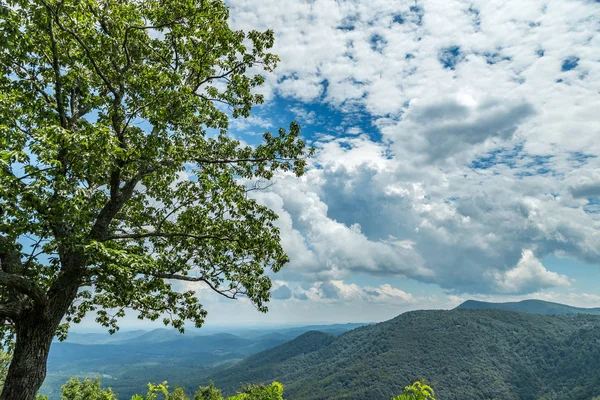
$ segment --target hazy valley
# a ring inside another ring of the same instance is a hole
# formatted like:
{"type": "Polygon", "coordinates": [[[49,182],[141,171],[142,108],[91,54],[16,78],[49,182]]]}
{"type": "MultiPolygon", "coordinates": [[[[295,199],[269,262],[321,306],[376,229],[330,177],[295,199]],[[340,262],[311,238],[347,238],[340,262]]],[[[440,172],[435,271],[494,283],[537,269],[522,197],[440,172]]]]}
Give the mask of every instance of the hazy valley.
{"type": "Polygon", "coordinates": [[[492,399],[561,399],[588,400],[600,393],[600,377],[596,373],[600,367],[600,316],[597,309],[582,309],[559,304],[532,300],[518,303],[497,304],[469,301],[451,311],[412,311],[381,323],[364,326],[360,324],[314,326],[267,330],[250,330],[204,335],[199,330],[182,336],[172,330],[121,332],[113,336],[102,334],[73,334],[66,343],[54,343],[49,361],[49,377],[42,392],[55,397],[61,384],[71,375],[101,376],[102,385],[110,387],[124,399],[140,391],[148,381],[159,382],[166,380],[172,385],[183,386],[189,393],[212,380],[228,394],[234,394],[241,383],[278,381],[284,383],[287,399],[385,399],[402,390],[405,385],[421,377],[427,377],[442,399],[459,400],[492,399]]]}

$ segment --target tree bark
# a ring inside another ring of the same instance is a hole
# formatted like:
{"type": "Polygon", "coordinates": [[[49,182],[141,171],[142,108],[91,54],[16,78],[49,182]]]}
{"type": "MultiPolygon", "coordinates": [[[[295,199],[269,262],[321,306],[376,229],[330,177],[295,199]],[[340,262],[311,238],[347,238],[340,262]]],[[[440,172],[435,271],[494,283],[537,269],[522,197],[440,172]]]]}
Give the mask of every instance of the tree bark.
{"type": "Polygon", "coordinates": [[[46,376],[46,365],[52,341],[58,327],[77,295],[82,272],[74,265],[69,264],[72,268],[62,273],[48,293],[48,303],[41,305],[33,303],[30,307],[23,310],[19,316],[14,320],[16,337],[15,347],[12,359],[0,398],[0,400],[35,400],[39,390],[46,376]]]}
{"type": "Polygon", "coordinates": [[[16,339],[15,348],[2,393],[0,395],[0,400],[34,400],[46,376],[46,365],[51,343],[55,334],[56,327],[42,312],[32,310],[22,317],[16,325],[16,339]]]}

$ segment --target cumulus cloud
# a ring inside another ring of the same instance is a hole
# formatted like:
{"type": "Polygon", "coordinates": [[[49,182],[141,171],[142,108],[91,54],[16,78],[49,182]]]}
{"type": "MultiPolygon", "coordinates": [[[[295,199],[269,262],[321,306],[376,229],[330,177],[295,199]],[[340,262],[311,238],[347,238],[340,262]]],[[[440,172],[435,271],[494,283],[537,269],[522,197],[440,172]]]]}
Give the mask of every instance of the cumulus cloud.
{"type": "Polygon", "coordinates": [[[277,211],[280,216],[278,224],[282,231],[282,242],[292,261],[286,272],[304,275],[306,279],[337,279],[342,278],[353,272],[365,272],[375,274],[387,274],[401,276],[416,276],[425,279],[433,275],[432,271],[424,267],[421,257],[408,246],[393,240],[370,240],[363,233],[359,224],[344,224],[328,217],[328,207],[312,189],[309,180],[316,177],[320,171],[314,171],[303,181],[298,181],[292,176],[280,176],[270,192],[257,192],[253,194],[257,199],[277,211]]]}
{"type": "Polygon", "coordinates": [[[454,173],[441,173],[438,168],[406,166],[397,160],[389,160],[384,151],[372,152],[369,159],[356,164],[341,165],[333,159],[361,159],[365,148],[382,146],[374,143],[360,144],[371,140],[363,136],[350,143],[347,139],[333,139],[314,160],[318,165],[301,181],[286,175],[280,176],[269,192],[256,194],[259,200],[276,209],[281,218],[278,222],[284,239],[284,246],[293,260],[283,273],[295,279],[330,281],[343,279],[357,272],[383,276],[404,276],[424,282],[435,283],[449,291],[475,293],[514,293],[535,292],[545,288],[565,286],[568,282],[566,278],[546,270],[537,260],[560,252],[591,263],[600,264],[600,238],[597,233],[599,224],[594,215],[584,209],[585,202],[572,197],[564,181],[573,179],[569,176],[555,177],[481,172],[474,168],[454,173]],[[330,157],[328,150],[340,157],[330,157]],[[347,145],[338,146],[341,140],[347,145]]]}
{"type": "Polygon", "coordinates": [[[525,250],[522,255],[521,259],[515,267],[503,273],[495,273],[495,278],[501,292],[518,294],[523,293],[529,293],[536,290],[554,287],[569,287],[570,283],[567,276],[558,274],[547,270],[539,260],[538,261],[530,250],[525,250]]]}
{"type": "Polygon", "coordinates": [[[271,120],[267,118],[252,115],[246,118],[241,117],[236,119],[231,119],[230,124],[231,128],[236,130],[241,131],[247,134],[249,133],[253,133],[252,130],[263,129],[268,129],[273,127],[273,124],[271,120]]]}
{"type": "Polygon", "coordinates": [[[294,295],[297,300],[310,300],[318,302],[357,302],[375,303],[398,304],[407,305],[414,304],[424,298],[417,298],[412,294],[394,287],[389,284],[384,284],[377,287],[369,286],[361,286],[355,283],[347,283],[342,280],[331,280],[333,281],[317,282],[313,283],[307,289],[298,288],[294,295]]]}
{"type": "Polygon", "coordinates": [[[489,140],[497,139],[505,141],[512,139],[520,124],[527,118],[534,114],[534,108],[529,103],[516,101],[511,103],[488,99],[484,103],[476,104],[472,98],[462,99],[458,97],[428,104],[418,101],[411,105],[401,122],[392,129],[385,130],[388,136],[397,144],[410,149],[416,154],[416,158],[422,158],[428,163],[444,160],[449,157],[477,145],[482,144],[489,140]]]}
{"type": "Polygon", "coordinates": [[[600,106],[600,64],[594,51],[599,45],[600,3],[569,0],[560,2],[501,0],[440,0],[408,1],[292,0],[282,3],[275,0],[230,0],[233,23],[241,29],[272,28],[276,33],[276,50],[282,61],[274,74],[267,76],[267,98],[297,99],[291,113],[319,127],[319,135],[310,138],[318,151],[302,181],[283,173],[268,191],[254,193],[257,200],[278,212],[283,244],[292,261],[282,273],[285,278],[308,282],[308,289],[293,289],[292,298],[339,299],[351,293],[358,298],[372,300],[391,295],[391,290],[337,284],[353,274],[402,277],[439,285],[453,296],[469,293],[523,294],[568,287],[569,279],[546,269],[540,261],[549,255],[560,254],[600,266],[600,151],[598,110],[600,106]],[[368,116],[364,124],[346,118],[343,126],[327,127],[327,117],[310,109],[313,103],[351,115],[357,112],[368,116]]]}

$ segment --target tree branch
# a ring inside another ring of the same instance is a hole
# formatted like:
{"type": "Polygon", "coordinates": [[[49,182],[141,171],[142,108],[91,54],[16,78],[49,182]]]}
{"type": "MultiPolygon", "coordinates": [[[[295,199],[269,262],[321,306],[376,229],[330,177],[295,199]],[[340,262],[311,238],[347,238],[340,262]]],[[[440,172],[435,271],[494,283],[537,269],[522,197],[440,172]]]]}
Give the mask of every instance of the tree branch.
{"type": "Polygon", "coordinates": [[[253,158],[231,159],[196,159],[195,161],[199,164],[231,164],[243,162],[255,162],[278,161],[295,161],[294,159],[282,158],[278,158],[253,158]]]}
{"type": "MultiPolygon", "coordinates": [[[[20,72],[13,70],[18,77],[22,79],[26,80],[30,82],[33,88],[37,92],[42,96],[47,104],[55,109],[56,105],[52,100],[49,94],[44,91],[37,81],[37,75],[33,76],[24,66],[17,61],[13,59],[13,64],[20,69],[20,72]]],[[[10,68],[10,65],[3,62],[4,65],[10,68]]]]}
{"type": "Polygon", "coordinates": [[[223,237],[215,235],[198,235],[176,232],[147,232],[143,233],[137,233],[127,234],[113,235],[106,238],[105,240],[132,239],[141,239],[153,237],[171,238],[176,237],[182,237],[195,239],[200,240],[210,239],[214,239],[222,241],[236,241],[235,239],[228,237],[223,237]]]}
{"type": "Polygon", "coordinates": [[[203,84],[211,81],[228,77],[230,75],[235,72],[240,68],[247,64],[245,63],[247,62],[238,62],[233,68],[228,71],[218,75],[206,77],[206,78],[196,84],[193,93],[195,93],[203,84]]]}
{"type": "Polygon", "coordinates": [[[40,0],[47,8],[49,12],[53,14],[55,22],[60,29],[65,32],[70,34],[82,47],[86,56],[92,65],[94,69],[98,75],[102,80],[110,91],[116,96],[118,92],[104,73],[98,65],[95,59],[92,55],[90,49],[77,33],[71,29],[65,27],[60,20],[58,15],[56,11],[52,9],[48,3],[44,0],[40,0]]]}
{"type": "Polygon", "coordinates": [[[42,305],[46,305],[48,301],[46,294],[40,287],[29,279],[20,275],[12,274],[0,271],[0,285],[17,291],[28,296],[30,298],[37,304],[42,305]]]}
{"type": "MultiPolygon", "coordinates": [[[[4,163],[0,162],[0,170],[7,175],[10,179],[9,184],[15,184],[18,188],[18,193],[24,193],[28,191],[28,185],[22,181],[23,177],[19,178],[20,177],[15,176],[10,167],[4,163]]],[[[36,210],[42,215],[47,215],[47,206],[36,196],[30,196],[29,200],[33,205],[36,210]]]]}
{"type": "Polygon", "coordinates": [[[19,318],[19,316],[21,312],[21,310],[16,304],[12,303],[7,303],[5,304],[0,304],[0,320],[7,318],[12,320],[13,321],[14,321],[19,318]]]}
{"type": "MultiPolygon", "coordinates": [[[[114,182],[111,182],[111,198],[102,209],[99,214],[93,227],[90,232],[90,238],[97,240],[106,240],[109,226],[113,219],[132,196],[136,185],[142,178],[145,173],[141,172],[135,177],[128,181],[120,191],[112,188],[114,182]]],[[[118,186],[119,182],[117,182],[117,188],[118,186]]]]}
{"type": "Polygon", "coordinates": [[[177,274],[158,273],[156,274],[152,274],[151,276],[164,279],[170,279],[182,281],[193,282],[203,282],[207,284],[212,290],[221,295],[229,299],[236,299],[236,295],[240,292],[236,292],[232,294],[228,294],[227,291],[221,290],[212,283],[207,279],[202,277],[193,277],[177,274]]]}
{"type": "MultiPolygon", "coordinates": [[[[65,110],[63,101],[62,84],[62,77],[60,71],[60,67],[58,55],[58,49],[53,27],[52,19],[51,18],[48,25],[50,39],[51,43],[52,57],[52,67],[54,72],[55,78],[55,85],[54,89],[56,101],[57,109],[59,116],[61,127],[67,128],[67,122],[68,118],[65,110]]],[[[47,8],[48,12],[50,12],[50,8],[48,5],[47,8]]]]}
{"type": "Polygon", "coordinates": [[[42,305],[46,305],[48,301],[46,294],[35,282],[23,276],[18,274],[22,269],[21,255],[19,251],[14,248],[14,244],[9,241],[6,237],[0,235],[0,285],[27,296],[37,304],[42,305]]]}

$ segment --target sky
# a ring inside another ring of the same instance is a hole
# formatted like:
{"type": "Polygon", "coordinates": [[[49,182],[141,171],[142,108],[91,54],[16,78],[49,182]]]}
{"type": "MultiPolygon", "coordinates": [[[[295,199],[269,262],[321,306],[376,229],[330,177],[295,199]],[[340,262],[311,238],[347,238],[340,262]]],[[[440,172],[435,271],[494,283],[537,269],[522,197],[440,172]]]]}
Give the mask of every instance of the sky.
{"type": "Polygon", "coordinates": [[[298,120],[305,139],[317,150],[303,178],[279,173],[270,189],[254,193],[257,200],[278,212],[282,243],[292,261],[279,273],[272,275],[274,289],[269,314],[260,314],[245,299],[233,302],[215,295],[208,288],[193,286],[208,311],[207,326],[383,321],[410,309],[453,308],[466,299],[508,301],[535,298],[588,307],[600,307],[600,66],[600,0],[229,0],[232,26],[237,29],[273,29],[276,35],[275,50],[282,60],[259,91],[265,95],[266,104],[255,108],[250,118],[231,121],[231,133],[249,144],[259,143],[262,134],[298,120]]]}

